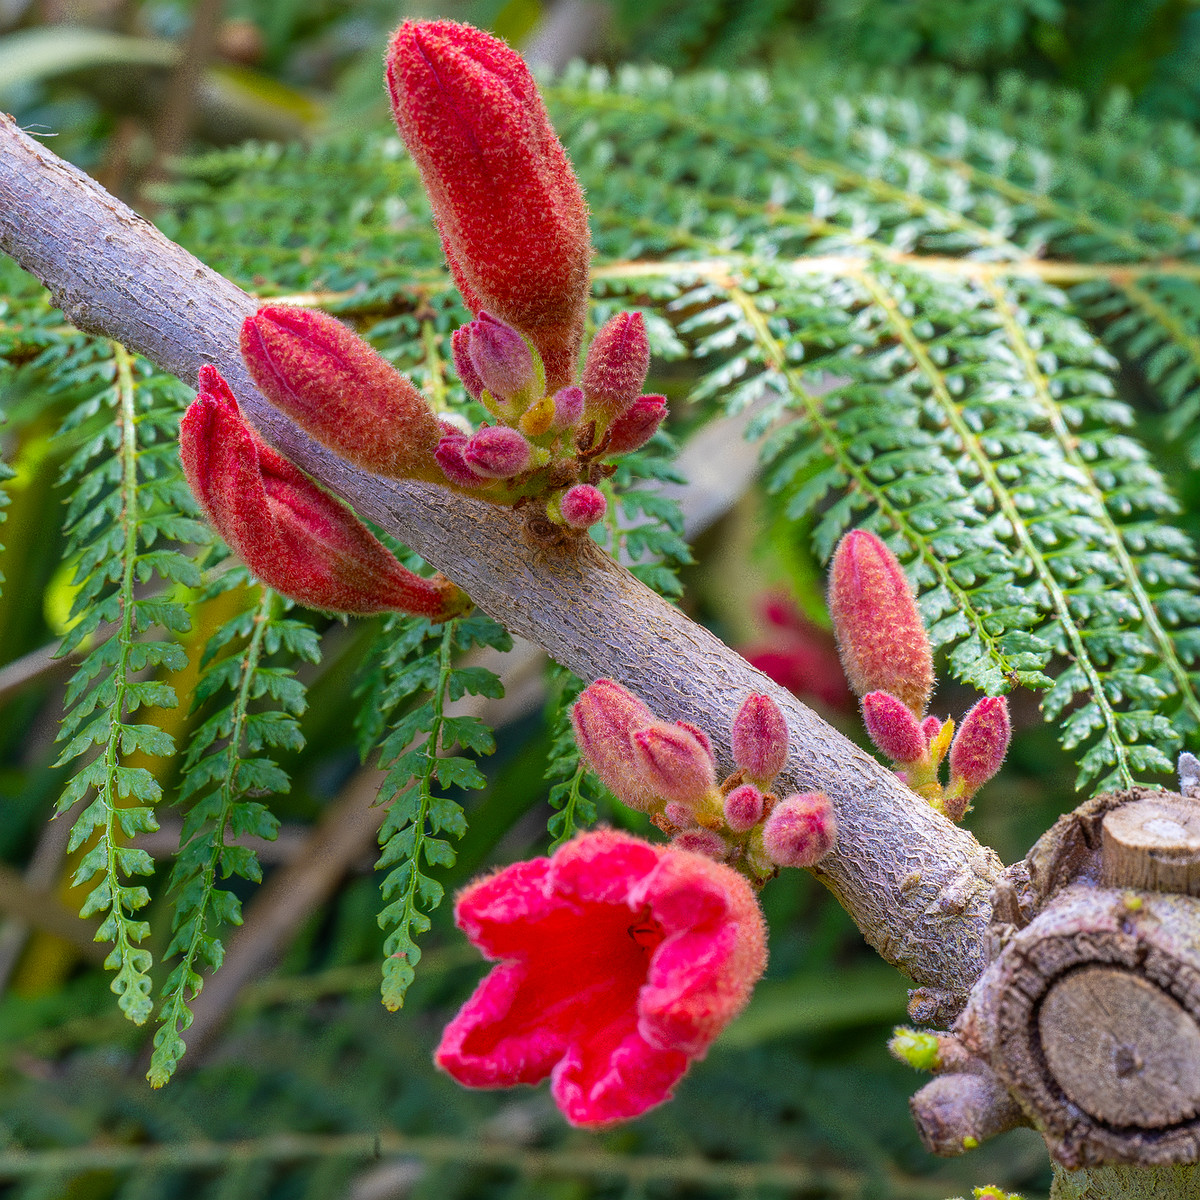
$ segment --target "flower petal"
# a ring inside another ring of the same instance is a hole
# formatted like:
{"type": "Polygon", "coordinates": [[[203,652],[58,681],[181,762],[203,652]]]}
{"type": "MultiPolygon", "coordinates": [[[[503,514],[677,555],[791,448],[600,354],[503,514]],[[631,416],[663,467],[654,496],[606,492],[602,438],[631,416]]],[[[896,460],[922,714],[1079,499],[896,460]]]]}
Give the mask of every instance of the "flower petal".
{"type": "Polygon", "coordinates": [[[686,1071],[689,1060],[686,1054],[677,1050],[661,1050],[650,1047],[639,1034],[631,1030],[615,1038],[598,1039],[583,1046],[573,1047],[552,1073],[551,1095],[571,1124],[586,1127],[602,1126],[636,1117],[670,1098],[674,1086],[686,1071]]]}

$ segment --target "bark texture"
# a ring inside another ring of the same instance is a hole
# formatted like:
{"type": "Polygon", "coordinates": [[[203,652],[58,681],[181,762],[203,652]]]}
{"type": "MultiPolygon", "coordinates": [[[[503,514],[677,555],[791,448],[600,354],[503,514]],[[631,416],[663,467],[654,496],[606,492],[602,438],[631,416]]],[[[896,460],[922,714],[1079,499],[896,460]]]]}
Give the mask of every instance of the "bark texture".
{"type": "Polygon", "coordinates": [[[266,440],[466,589],[482,609],[588,680],[610,676],[642,696],[662,717],[691,721],[710,732],[727,771],[731,715],[749,691],[769,692],[787,713],[794,751],[780,786],[826,790],[838,813],[839,844],[816,871],[883,957],[938,994],[960,999],[983,968],[991,886],[1001,867],[994,853],[918,801],[886,770],[708,633],[651,592],[583,538],[570,553],[546,552],[526,540],[520,516],[433,486],[387,481],[359,471],[318,445],[267,403],[252,385],[237,348],[241,322],[257,307],[254,299],[176,245],[79,171],[27,136],[7,117],[0,121],[0,247],[46,284],[55,302],[79,329],[118,340],[191,385],[205,362],[217,366],[266,440]]]}
{"type": "MultiPolygon", "coordinates": [[[[1036,845],[1025,862],[1008,869],[998,886],[991,943],[992,961],[978,982],[953,1032],[980,1072],[993,1076],[1043,1134],[1054,1159],[1071,1170],[1120,1162],[1145,1166],[1192,1163],[1200,1159],[1200,899],[1180,893],[1102,886],[1110,829],[1121,834],[1123,859],[1129,856],[1129,830],[1141,830],[1148,810],[1159,834],[1174,828],[1185,835],[1196,800],[1136,789],[1098,797],[1060,820],[1036,845]]],[[[957,1111],[945,1101],[935,1111],[923,1097],[931,1085],[914,1099],[914,1112],[926,1144],[940,1153],[955,1152],[945,1130],[982,1125],[978,1096],[968,1095],[957,1111]]]]}

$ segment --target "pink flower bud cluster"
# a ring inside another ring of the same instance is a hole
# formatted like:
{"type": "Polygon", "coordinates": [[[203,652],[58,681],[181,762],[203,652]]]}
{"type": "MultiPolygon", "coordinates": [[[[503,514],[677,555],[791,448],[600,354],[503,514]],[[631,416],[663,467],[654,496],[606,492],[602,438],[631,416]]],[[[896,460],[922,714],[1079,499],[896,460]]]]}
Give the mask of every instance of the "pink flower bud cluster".
{"type": "Polygon", "coordinates": [[[681,848],[733,865],[758,886],[784,866],[811,867],[834,847],[837,827],[829,799],[820,792],[798,793],[779,798],[771,789],[788,761],[788,734],[785,716],[770,696],[751,694],[736,711],[731,734],[731,753],[737,771],[719,784],[711,739],[699,728],[681,720],[672,724],[659,720],[641,700],[612,680],[600,679],[583,691],[571,713],[577,741],[585,761],[620,801],[647,814],[681,848]]]}
{"type": "MultiPolygon", "coordinates": [[[[395,33],[387,55],[387,78],[397,125],[421,173],[452,274],[474,319],[452,336],[452,360],[467,391],[487,408],[493,419],[472,433],[441,419],[413,384],[342,323],[319,311],[267,304],[243,323],[240,350],[261,393],[314,437],[349,461],[379,475],[432,482],[505,506],[527,506],[533,536],[579,534],[603,518],[608,504],[600,485],[617,469],[604,459],[643,445],[663,422],[665,398],[641,393],[649,363],[649,347],[640,313],[615,315],[596,335],[580,376],[579,360],[587,314],[591,245],[584,197],[525,62],[501,41],[469,26],[442,20],[405,22],[395,33]]],[[[373,611],[394,606],[395,594],[364,581],[359,592],[298,590],[289,584],[315,572],[338,574],[344,564],[325,543],[314,542],[304,569],[276,570],[278,539],[253,543],[259,523],[245,519],[247,488],[233,485],[229,454],[199,444],[216,426],[199,416],[187,425],[192,484],[219,529],[264,579],[293,597],[344,611],[373,611]],[[238,509],[237,537],[214,514],[238,509]],[[211,500],[228,488],[220,507],[211,500]]]]}
{"type": "Polygon", "coordinates": [[[954,822],[963,819],[977,790],[997,773],[1004,759],[1012,735],[1005,697],[982,698],[964,718],[956,736],[954,721],[924,715],[934,684],[932,652],[912,590],[897,559],[875,534],[857,529],[846,535],[835,550],[830,572],[829,606],[846,674],[860,699],[864,724],[873,744],[889,757],[906,784],[954,822]],[[938,772],[949,752],[949,783],[943,788],[938,772]]]}

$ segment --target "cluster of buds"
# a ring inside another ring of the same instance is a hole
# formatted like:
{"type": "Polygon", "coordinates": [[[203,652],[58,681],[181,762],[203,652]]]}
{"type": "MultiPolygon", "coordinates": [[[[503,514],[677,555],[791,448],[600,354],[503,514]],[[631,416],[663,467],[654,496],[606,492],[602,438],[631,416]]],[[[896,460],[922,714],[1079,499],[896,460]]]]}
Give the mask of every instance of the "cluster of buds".
{"type": "MultiPolygon", "coordinates": [[[[434,483],[500,505],[526,509],[531,536],[556,543],[601,521],[608,505],[600,484],[617,469],[611,457],[637,449],[652,437],[666,414],[666,398],[642,393],[649,365],[649,345],[641,313],[619,312],[598,331],[579,370],[589,291],[590,238],[584,197],[524,61],[503,42],[476,29],[446,20],[401,24],[387,52],[387,78],[397,123],[423,179],[451,272],[474,319],[452,336],[452,360],[466,390],[487,409],[491,419],[472,432],[440,416],[413,384],[342,323],[321,311],[267,304],[244,321],[241,354],[260,391],[313,437],[359,467],[383,476],[434,483]]],[[[296,562],[278,554],[275,542],[254,543],[245,480],[258,470],[263,445],[250,428],[237,446],[201,446],[214,424],[199,417],[185,424],[183,449],[189,481],[218,528],[267,584],[317,607],[358,613],[396,607],[391,591],[371,592],[367,571],[360,592],[299,591],[291,584],[296,562]],[[237,521],[218,519],[217,511],[239,513],[237,521]]],[[[335,537],[312,547],[317,574],[355,575],[335,537]]],[[[447,585],[448,605],[431,613],[428,605],[408,610],[442,619],[462,609],[462,596],[447,585]]],[[[365,532],[346,509],[348,538],[357,545],[365,532]]],[[[229,388],[210,367],[208,393],[229,388]]]]}
{"type": "Polygon", "coordinates": [[[797,793],[779,799],[771,789],[787,762],[788,734],[784,714],[769,696],[752,693],[739,708],[733,723],[731,749],[736,771],[719,784],[711,741],[705,732],[685,721],[670,723],[658,719],[646,704],[616,682],[601,678],[583,691],[571,712],[576,738],[585,761],[614,795],[630,807],[648,814],[678,848],[699,853],[737,868],[758,887],[784,866],[811,867],[833,848],[837,835],[831,801],[821,792],[797,793]]]}
{"type": "Polygon", "coordinates": [[[954,822],[963,819],[977,790],[998,772],[1010,743],[1011,729],[1005,697],[984,697],[967,713],[955,734],[955,721],[926,715],[934,684],[932,651],[910,584],[894,555],[875,534],[857,529],[844,536],[833,555],[827,600],[846,674],[861,703],[864,724],[873,743],[895,764],[897,772],[910,788],[954,822]],[[939,778],[942,761],[949,757],[949,781],[944,787],[939,778]]]}
{"type": "Polygon", "coordinates": [[[464,387],[495,419],[474,433],[448,432],[434,452],[447,484],[497,504],[529,507],[531,530],[584,531],[603,517],[607,502],[598,485],[616,469],[605,459],[637,449],[651,438],[666,414],[665,397],[641,394],[649,367],[649,346],[641,313],[619,312],[595,334],[580,375],[578,360],[586,321],[591,247],[584,196],[525,62],[503,42],[479,30],[446,20],[402,23],[387,53],[387,77],[396,123],[420,171],[455,282],[475,318],[452,336],[453,362],[464,387]]]}

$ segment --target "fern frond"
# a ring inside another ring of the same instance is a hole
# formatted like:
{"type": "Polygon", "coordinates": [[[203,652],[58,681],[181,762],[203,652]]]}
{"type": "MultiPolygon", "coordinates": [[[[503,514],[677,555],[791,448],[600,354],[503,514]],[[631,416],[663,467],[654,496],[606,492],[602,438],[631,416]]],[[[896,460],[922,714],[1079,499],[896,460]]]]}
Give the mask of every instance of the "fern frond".
{"type": "Polygon", "coordinates": [[[446,836],[460,839],[467,829],[463,808],[445,793],[450,788],[479,789],[486,780],[470,758],[448,754],[455,744],[477,756],[494,751],[494,735],[477,717],[446,714],[446,703],[467,694],[499,697],[504,692],[498,678],[483,667],[454,665],[454,653],[478,645],[508,650],[512,641],[502,627],[481,614],[455,619],[438,628],[422,620],[394,616],[385,624],[371,701],[389,714],[399,714],[380,746],[381,765],[388,770],[377,802],[389,805],[379,836],[382,849],[377,868],[390,868],[380,887],[386,904],[378,919],[386,933],[382,991],[384,1005],[393,1011],[402,1006],[422,953],[415,938],[429,930],[429,913],[440,905],[445,889],[426,869],[452,867],[457,853],[446,836]],[[410,708],[407,703],[422,692],[429,695],[410,708]]]}
{"type": "MultiPolygon", "coordinates": [[[[241,902],[233,891],[218,886],[218,880],[235,876],[258,884],[262,872],[254,849],[235,843],[242,836],[274,840],[279,821],[261,801],[263,795],[287,793],[291,782],[272,756],[273,751],[299,751],[304,744],[297,719],[306,708],[305,688],[289,667],[267,664],[283,647],[291,658],[313,663],[320,660],[319,638],[309,624],[285,617],[292,603],[260,584],[255,603],[214,632],[204,651],[193,703],[209,707],[209,715],[192,733],[184,763],[179,801],[191,804],[181,832],[181,848],[169,881],[176,898],[172,939],[164,956],[179,958],[162,989],[159,1024],[147,1078],[155,1088],[168,1082],[186,1048],[182,1035],[193,1022],[189,1004],[203,987],[202,969],[217,970],[224,958],[221,927],[241,924],[241,902]]],[[[251,582],[247,570],[238,567],[219,576],[205,598],[251,582]]]]}
{"type": "MultiPolygon", "coordinates": [[[[1184,433],[1200,406],[1200,254],[1193,229],[1200,210],[1200,136],[1185,126],[1153,127],[1115,108],[1095,120],[1065,92],[1002,79],[996,91],[943,71],[836,80],[822,70],[785,79],[712,73],[677,78],[658,68],[571,68],[547,89],[552,114],[588,192],[596,244],[598,305],[638,306],[672,359],[697,358],[706,370],[691,391],[701,413],[759,404],[751,436],[767,434],[768,482],[790,518],[813,518],[816,554],[825,558],[843,531],[863,520],[887,536],[912,569],[933,634],[958,677],[992,693],[1017,685],[1049,689],[1045,708],[1078,758],[1083,782],[1118,785],[1164,768],[1182,739],[1197,744],[1197,584],[1191,543],[1174,524],[1175,501],[1130,429],[1131,409],[1115,399],[1118,367],[1138,367],[1174,411],[1170,431],[1184,433]]],[[[337,231],[302,214],[298,195],[328,193],[329,156],[254,150],[208,157],[192,169],[193,199],[179,218],[212,239],[214,214],[225,212],[216,184],[236,178],[260,213],[320,250],[309,262],[281,261],[272,277],[296,288],[366,281],[372,254],[390,228],[400,223],[404,272],[377,279],[363,313],[391,288],[392,355],[440,389],[430,330],[442,337],[449,302],[412,168],[391,138],[366,139],[343,148],[345,179],[362,200],[337,231]]],[[[677,542],[643,543],[636,500],[611,504],[610,543],[616,552],[677,554],[677,542]]],[[[327,300],[354,310],[359,301],[345,292],[327,300]]],[[[663,528],[655,499],[643,511],[663,528]]]]}
{"type": "Polygon", "coordinates": [[[547,679],[550,696],[546,709],[547,723],[552,731],[552,741],[544,777],[550,785],[548,800],[553,812],[547,824],[552,850],[575,836],[581,829],[595,822],[603,790],[596,776],[587,769],[580,756],[570,717],[571,709],[583,686],[583,681],[559,664],[551,664],[547,679]]]}
{"type": "Polygon", "coordinates": [[[74,485],[67,504],[66,528],[77,588],[61,653],[91,646],[68,686],[60,739],[66,742],[57,762],[60,766],[100,748],[64,789],[55,811],[61,814],[87,799],[70,832],[69,852],[87,847],[72,879],[75,886],[93,885],[82,906],[83,917],[103,915],[97,938],[115,944],[106,964],[117,972],[112,984],[123,1012],[138,1025],[150,1015],[150,952],[140,946],[149,925],[134,915],[149,902],[147,888],[125,882],[132,875],[151,875],[154,865],[146,852],[123,843],[158,826],[153,811],[162,788],[148,767],[131,763],[135,755],[166,758],[175,752],[172,737],[154,726],[128,720],[143,706],[175,707],[175,690],[158,675],[181,670],[187,655],[173,638],[148,638],[155,629],[178,635],[191,626],[185,607],[170,595],[171,587],[195,587],[201,580],[196,564],[170,542],[205,543],[208,531],[189,516],[193,504],[181,478],[173,439],[186,392],[176,381],[156,374],[118,345],[77,338],[60,363],[56,387],[82,387],[90,393],[66,418],[61,435],[77,434],[84,442],[66,463],[62,479],[74,485]],[[156,575],[167,588],[162,594],[143,593],[156,575]]]}

